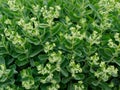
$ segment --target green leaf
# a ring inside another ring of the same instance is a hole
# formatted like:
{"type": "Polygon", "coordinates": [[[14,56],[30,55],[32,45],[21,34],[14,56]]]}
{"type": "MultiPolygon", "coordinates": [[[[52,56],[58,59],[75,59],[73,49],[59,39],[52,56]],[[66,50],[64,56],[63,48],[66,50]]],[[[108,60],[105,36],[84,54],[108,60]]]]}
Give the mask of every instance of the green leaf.
{"type": "Polygon", "coordinates": [[[103,82],[99,84],[101,85],[100,86],[102,90],[112,90],[108,85],[107,83],[103,82]]]}
{"type": "Polygon", "coordinates": [[[88,55],[89,53],[87,52],[89,52],[88,48],[87,48],[83,46],[82,49],[83,52],[88,55]]]}
{"type": "Polygon", "coordinates": [[[40,90],[47,90],[47,87],[50,85],[48,84],[43,84],[40,86],[40,90]]]}
{"type": "Polygon", "coordinates": [[[40,55],[38,57],[40,61],[40,63],[45,63],[47,61],[48,57],[48,55],[44,54],[40,55]]]}
{"type": "Polygon", "coordinates": [[[88,75],[90,74],[86,75],[87,78],[83,81],[88,85],[92,83],[90,82],[96,81],[95,77],[92,75],[88,75]]]}
{"type": "Polygon", "coordinates": [[[20,55],[22,54],[16,52],[12,50],[11,49],[10,53],[13,58],[16,58],[20,55]]]}
{"type": "Polygon", "coordinates": [[[69,74],[66,69],[62,68],[60,69],[62,70],[60,70],[62,74],[66,77],[68,77],[69,74]]]}
{"type": "Polygon", "coordinates": [[[73,83],[72,82],[68,83],[68,85],[67,90],[75,90],[73,86],[73,83]]]}
{"type": "Polygon", "coordinates": [[[67,65],[68,67],[69,61],[66,59],[65,58],[61,65],[62,68],[66,67],[67,65]]]}
{"type": "Polygon", "coordinates": [[[56,26],[55,26],[51,29],[52,33],[52,36],[56,35],[61,29],[62,25],[59,23],[57,23],[56,26]]]}
{"type": "Polygon", "coordinates": [[[28,58],[25,54],[22,54],[17,57],[19,61],[22,61],[28,58]]]}
{"type": "Polygon", "coordinates": [[[32,37],[28,37],[30,38],[27,38],[27,41],[32,44],[37,45],[41,44],[40,43],[40,40],[32,37]]]}
{"type": "Polygon", "coordinates": [[[76,50],[75,52],[74,50],[75,55],[81,57],[83,57],[82,52],[80,50],[76,50]]]}
{"type": "Polygon", "coordinates": [[[97,80],[95,80],[91,83],[95,86],[97,86],[101,83],[97,80]]]}
{"type": "Polygon", "coordinates": [[[111,49],[107,48],[103,49],[99,49],[99,55],[101,56],[102,60],[107,62],[108,61],[112,58],[113,54],[113,51],[111,49]]]}
{"type": "Polygon", "coordinates": [[[5,60],[3,56],[0,56],[0,64],[4,64],[5,66],[5,60]]]}
{"type": "Polygon", "coordinates": [[[14,52],[15,50],[17,54],[18,53],[22,54],[27,52],[28,51],[22,48],[18,48],[12,47],[14,48],[14,52]]]}
{"type": "Polygon", "coordinates": [[[14,60],[14,58],[12,58],[8,57],[6,61],[6,65],[10,65],[14,60]]]}
{"type": "Polygon", "coordinates": [[[64,84],[68,83],[72,78],[73,77],[66,77],[61,79],[63,80],[61,82],[64,84]]]}
{"type": "Polygon", "coordinates": [[[86,77],[85,76],[84,74],[75,74],[75,78],[74,76],[75,80],[82,80],[86,77]]]}
{"type": "Polygon", "coordinates": [[[104,51],[109,57],[112,57],[113,56],[113,52],[112,49],[108,48],[105,48],[104,51]]]}
{"type": "Polygon", "coordinates": [[[55,72],[54,74],[54,78],[53,76],[54,80],[56,80],[57,83],[60,83],[61,82],[60,73],[59,72],[55,72]]]}
{"type": "Polygon", "coordinates": [[[37,55],[43,50],[42,46],[36,46],[32,48],[29,55],[31,57],[33,57],[37,55]]]}
{"type": "Polygon", "coordinates": [[[120,65],[120,57],[116,57],[118,58],[114,58],[113,62],[115,62],[119,67],[120,65]]]}
{"type": "Polygon", "coordinates": [[[91,9],[92,10],[94,11],[97,17],[101,20],[101,17],[99,13],[96,9],[92,4],[88,4],[88,5],[91,9]]]}
{"type": "Polygon", "coordinates": [[[14,62],[19,66],[23,66],[27,64],[28,62],[29,64],[29,61],[25,59],[26,60],[21,61],[17,60],[14,62]]]}
{"type": "Polygon", "coordinates": [[[4,47],[2,42],[0,42],[0,48],[3,47],[4,47]]]}
{"type": "Polygon", "coordinates": [[[35,65],[35,63],[33,59],[31,59],[30,62],[31,67],[34,67],[35,65]]]}
{"type": "Polygon", "coordinates": [[[8,54],[8,53],[4,47],[0,48],[0,55],[8,54]]]}

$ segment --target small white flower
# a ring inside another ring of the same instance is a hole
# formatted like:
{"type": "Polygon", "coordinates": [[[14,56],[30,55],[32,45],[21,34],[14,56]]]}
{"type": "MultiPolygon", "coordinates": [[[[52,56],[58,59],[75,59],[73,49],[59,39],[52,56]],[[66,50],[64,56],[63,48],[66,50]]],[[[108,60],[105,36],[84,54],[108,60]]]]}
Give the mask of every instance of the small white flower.
{"type": "Polygon", "coordinates": [[[11,20],[10,19],[6,19],[4,23],[7,24],[11,24],[11,20]]]}

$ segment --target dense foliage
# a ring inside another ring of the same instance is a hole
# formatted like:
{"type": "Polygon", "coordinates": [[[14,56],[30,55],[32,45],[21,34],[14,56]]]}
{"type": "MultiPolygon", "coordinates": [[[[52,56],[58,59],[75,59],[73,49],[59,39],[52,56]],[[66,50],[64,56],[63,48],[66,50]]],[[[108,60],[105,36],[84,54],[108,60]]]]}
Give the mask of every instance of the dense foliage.
{"type": "Polygon", "coordinates": [[[0,0],[0,90],[120,90],[120,4],[119,0],[0,0]]]}

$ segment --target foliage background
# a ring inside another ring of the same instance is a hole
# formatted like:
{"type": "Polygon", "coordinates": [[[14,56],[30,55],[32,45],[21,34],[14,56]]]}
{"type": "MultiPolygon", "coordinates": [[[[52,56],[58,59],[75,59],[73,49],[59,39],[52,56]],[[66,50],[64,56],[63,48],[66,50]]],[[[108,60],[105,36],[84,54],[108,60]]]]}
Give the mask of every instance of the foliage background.
{"type": "Polygon", "coordinates": [[[120,90],[120,77],[119,73],[120,69],[120,22],[120,4],[119,0],[0,0],[0,90],[62,90],[116,90],[120,90]]]}

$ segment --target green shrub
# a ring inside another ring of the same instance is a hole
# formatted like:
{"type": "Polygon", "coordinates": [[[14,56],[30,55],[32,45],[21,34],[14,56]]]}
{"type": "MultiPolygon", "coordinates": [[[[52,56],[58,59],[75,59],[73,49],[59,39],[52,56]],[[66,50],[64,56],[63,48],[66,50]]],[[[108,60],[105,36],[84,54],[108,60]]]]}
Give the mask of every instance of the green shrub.
{"type": "Polygon", "coordinates": [[[120,90],[120,79],[119,81],[120,73],[120,19],[120,4],[119,0],[0,0],[0,90],[120,90]]]}

